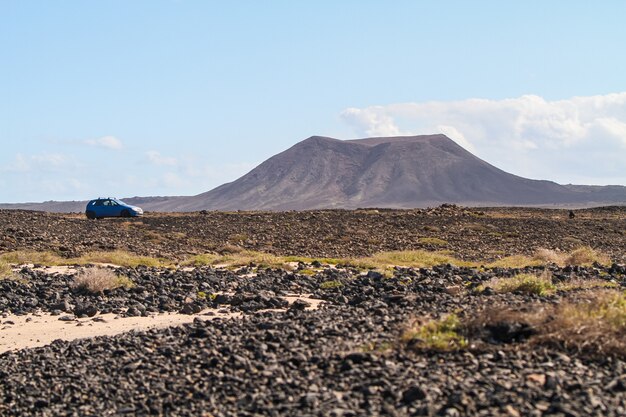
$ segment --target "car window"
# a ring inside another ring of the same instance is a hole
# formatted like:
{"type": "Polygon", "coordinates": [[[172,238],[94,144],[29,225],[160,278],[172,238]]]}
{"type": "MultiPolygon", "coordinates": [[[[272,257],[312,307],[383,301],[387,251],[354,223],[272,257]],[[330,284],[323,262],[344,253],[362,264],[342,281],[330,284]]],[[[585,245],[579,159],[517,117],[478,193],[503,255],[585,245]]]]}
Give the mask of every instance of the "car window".
{"type": "Polygon", "coordinates": [[[102,200],[98,200],[94,202],[93,205],[96,206],[101,206],[103,205],[103,201],[102,200]]]}

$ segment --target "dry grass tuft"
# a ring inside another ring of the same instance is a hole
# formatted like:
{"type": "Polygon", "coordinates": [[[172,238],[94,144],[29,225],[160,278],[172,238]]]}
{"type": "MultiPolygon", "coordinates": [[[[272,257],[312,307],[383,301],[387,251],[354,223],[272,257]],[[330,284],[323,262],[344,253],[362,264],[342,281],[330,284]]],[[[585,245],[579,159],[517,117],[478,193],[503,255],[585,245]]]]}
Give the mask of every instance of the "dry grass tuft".
{"type": "Polygon", "coordinates": [[[459,318],[454,314],[450,314],[439,320],[431,320],[424,323],[419,323],[413,326],[404,332],[401,338],[402,342],[406,343],[409,348],[444,351],[458,350],[468,346],[468,340],[461,334],[462,327],[459,318]]]}
{"type": "Polygon", "coordinates": [[[591,265],[595,263],[606,265],[610,264],[610,260],[607,256],[592,248],[588,247],[580,247],[571,252],[565,259],[564,262],[567,265],[576,265],[587,266],[591,265]]]}
{"type": "Polygon", "coordinates": [[[243,266],[254,264],[265,267],[271,267],[293,269],[290,263],[300,262],[309,263],[317,261],[323,264],[340,265],[362,269],[375,269],[383,272],[390,271],[394,266],[413,267],[428,267],[450,263],[461,266],[469,265],[469,263],[461,261],[444,252],[414,251],[381,252],[370,257],[356,258],[315,258],[292,256],[278,256],[261,252],[239,249],[236,253],[212,254],[196,255],[184,261],[181,265],[186,266],[218,265],[233,266],[243,266]]]}
{"type": "MultiPolygon", "coordinates": [[[[244,266],[251,263],[262,266],[291,269],[290,262],[300,262],[310,263],[316,260],[326,264],[348,266],[361,269],[375,269],[385,273],[397,266],[403,267],[426,268],[446,264],[472,267],[480,265],[480,261],[463,261],[453,256],[450,251],[441,250],[437,251],[414,250],[404,251],[381,252],[368,257],[352,258],[313,258],[294,256],[279,256],[263,252],[248,250],[236,245],[226,244],[216,249],[217,254],[207,254],[195,255],[179,264],[185,266],[219,265],[236,266],[244,266]]],[[[65,258],[51,252],[17,251],[0,254],[0,262],[17,265],[38,264],[50,266],[61,265],[83,265],[100,263],[131,267],[142,265],[150,267],[172,267],[178,263],[174,260],[137,255],[125,250],[89,252],[77,258],[65,258]]],[[[538,250],[534,258],[519,255],[506,257],[485,265],[486,267],[519,268],[544,265],[548,263],[579,265],[587,265],[597,262],[608,265],[610,258],[587,247],[574,250],[570,255],[544,249],[538,250]]],[[[421,238],[430,244],[443,245],[445,241],[434,238],[421,238]]]]}
{"type": "Polygon", "coordinates": [[[289,270],[294,268],[282,257],[266,253],[241,249],[236,252],[226,252],[222,254],[204,254],[196,255],[182,262],[181,266],[203,266],[207,265],[214,266],[218,265],[232,267],[238,267],[247,266],[253,264],[260,267],[271,268],[281,268],[289,270]]]}
{"type": "Polygon", "coordinates": [[[330,280],[332,281],[325,281],[320,284],[320,289],[330,289],[339,288],[343,286],[343,283],[339,281],[335,280],[330,280]]]}
{"type": "Polygon", "coordinates": [[[123,287],[124,288],[130,288],[134,285],[128,277],[123,276],[119,276],[109,269],[101,268],[88,268],[80,271],[75,277],[72,287],[78,290],[93,294],[101,293],[105,291],[123,287]]]}
{"type": "Polygon", "coordinates": [[[550,274],[546,272],[540,275],[530,274],[526,273],[516,275],[512,277],[502,278],[494,278],[477,288],[479,292],[489,287],[499,293],[518,293],[533,294],[541,296],[547,295],[555,292],[557,288],[552,282],[550,274]]]}
{"type": "Polygon", "coordinates": [[[526,273],[517,275],[510,277],[494,278],[477,287],[476,292],[482,292],[488,287],[499,293],[518,293],[533,294],[541,296],[550,295],[557,291],[588,290],[602,288],[615,288],[619,285],[613,282],[597,278],[589,278],[585,279],[579,278],[573,278],[554,284],[549,271],[545,271],[539,275],[526,273]]]}
{"type": "Polygon", "coordinates": [[[563,265],[565,255],[561,252],[558,252],[554,250],[544,248],[540,248],[535,251],[533,259],[537,260],[544,264],[549,264],[563,265]]]}
{"type": "Polygon", "coordinates": [[[97,263],[117,265],[118,266],[135,267],[141,265],[151,267],[160,267],[171,266],[171,262],[161,259],[151,257],[132,254],[128,252],[118,250],[109,252],[101,251],[87,253],[80,257],[66,260],[66,263],[71,264],[77,264],[81,265],[97,263]]]}
{"type": "Polygon", "coordinates": [[[522,255],[514,255],[503,258],[497,260],[486,265],[489,268],[522,268],[528,266],[539,266],[545,264],[541,261],[522,255]]]}
{"type": "Polygon", "coordinates": [[[594,249],[586,246],[587,247],[580,247],[569,253],[561,252],[549,249],[541,248],[537,249],[532,257],[521,255],[515,255],[503,258],[488,264],[487,267],[518,268],[522,268],[528,266],[539,266],[549,264],[555,264],[559,266],[573,265],[588,266],[596,262],[603,265],[609,265],[610,261],[609,257],[594,249]]]}
{"type": "Polygon", "coordinates": [[[83,265],[97,263],[113,264],[119,266],[135,267],[141,265],[158,267],[161,266],[171,266],[172,262],[161,259],[145,256],[136,255],[125,251],[118,250],[116,251],[99,251],[87,253],[77,258],[64,258],[53,253],[49,252],[23,251],[17,251],[0,254],[0,262],[4,262],[17,265],[32,264],[39,264],[48,266],[71,265],[83,265]]]}
{"type": "Polygon", "coordinates": [[[10,264],[14,264],[19,265],[28,264],[59,265],[67,261],[59,256],[51,252],[42,252],[19,250],[21,251],[16,251],[0,254],[0,260],[10,264]]]}
{"type": "Polygon", "coordinates": [[[459,266],[469,266],[467,262],[461,261],[446,253],[442,252],[433,252],[427,251],[416,250],[412,251],[404,251],[382,252],[366,258],[361,258],[359,261],[369,264],[382,269],[392,266],[415,267],[413,268],[429,267],[446,264],[453,264],[459,266]]]}
{"type": "Polygon", "coordinates": [[[626,296],[623,292],[606,289],[597,289],[588,292],[585,296],[565,301],[557,305],[538,306],[524,311],[508,308],[496,308],[486,310],[478,317],[467,323],[466,331],[473,333],[490,325],[504,322],[511,323],[522,323],[533,329],[534,335],[530,336],[528,343],[554,347],[585,354],[595,357],[613,356],[626,357],[626,296]]]}
{"type": "Polygon", "coordinates": [[[11,267],[7,262],[0,260],[0,279],[4,279],[9,278],[13,276],[13,271],[11,267]]]}

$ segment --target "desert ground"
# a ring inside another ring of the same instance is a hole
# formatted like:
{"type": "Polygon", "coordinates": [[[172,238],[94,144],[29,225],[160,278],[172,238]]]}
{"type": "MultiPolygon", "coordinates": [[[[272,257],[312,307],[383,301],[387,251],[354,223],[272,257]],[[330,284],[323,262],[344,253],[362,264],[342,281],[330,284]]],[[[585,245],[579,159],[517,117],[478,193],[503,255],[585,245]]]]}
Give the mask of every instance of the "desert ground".
{"type": "Polygon", "coordinates": [[[400,210],[367,209],[276,212],[240,212],[148,213],[141,218],[88,220],[82,215],[0,209],[0,415],[73,416],[157,415],[162,416],[626,416],[626,207],[607,207],[574,211],[524,208],[469,208],[446,205],[430,209],[400,210]]]}

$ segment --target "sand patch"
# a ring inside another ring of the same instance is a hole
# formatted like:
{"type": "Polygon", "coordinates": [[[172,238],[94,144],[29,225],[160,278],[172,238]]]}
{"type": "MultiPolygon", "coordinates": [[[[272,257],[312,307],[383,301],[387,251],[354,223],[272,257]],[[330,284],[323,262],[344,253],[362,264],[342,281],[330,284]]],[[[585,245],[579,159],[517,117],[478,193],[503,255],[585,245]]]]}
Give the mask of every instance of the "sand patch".
{"type": "MultiPolygon", "coordinates": [[[[189,315],[174,313],[164,313],[156,314],[146,317],[121,317],[114,314],[99,314],[91,318],[71,319],[67,321],[58,319],[69,315],[53,316],[48,313],[21,315],[10,315],[0,318],[0,354],[9,351],[44,346],[58,339],[69,341],[77,339],[99,336],[109,336],[131,331],[142,331],[191,323],[196,318],[207,320],[236,318],[243,317],[241,312],[231,312],[225,309],[206,309],[197,314],[189,315]]],[[[308,296],[295,295],[283,297],[291,304],[298,299],[311,303],[307,310],[317,309],[323,300],[313,299],[308,296]]],[[[287,311],[284,309],[276,311],[287,311]]]]}
{"type": "Polygon", "coordinates": [[[114,314],[100,314],[91,318],[77,319],[70,321],[59,320],[60,316],[52,316],[47,313],[20,316],[10,315],[1,319],[0,330],[0,353],[12,350],[42,346],[46,345],[57,339],[69,341],[82,338],[110,335],[114,335],[130,331],[141,331],[179,325],[192,322],[196,318],[207,320],[222,318],[240,317],[242,313],[222,312],[213,309],[204,311],[195,315],[187,315],[175,313],[167,313],[157,314],[147,317],[119,317],[114,314]],[[214,315],[206,315],[207,311],[214,315]]]}

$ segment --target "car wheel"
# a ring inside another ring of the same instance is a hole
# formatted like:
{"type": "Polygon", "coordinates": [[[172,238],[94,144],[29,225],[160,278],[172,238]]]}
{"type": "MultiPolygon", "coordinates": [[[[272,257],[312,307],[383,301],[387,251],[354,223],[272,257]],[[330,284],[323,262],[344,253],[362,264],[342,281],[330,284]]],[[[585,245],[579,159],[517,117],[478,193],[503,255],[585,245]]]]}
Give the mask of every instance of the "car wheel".
{"type": "Polygon", "coordinates": [[[96,213],[92,211],[88,211],[87,210],[86,215],[87,218],[92,220],[96,218],[95,214],[96,213]]]}
{"type": "Polygon", "coordinates": [[[130,217],[130,213],[128,209],[127,211],[126,209],[121,212],[121,217],[127,218],[130,217]]]}

